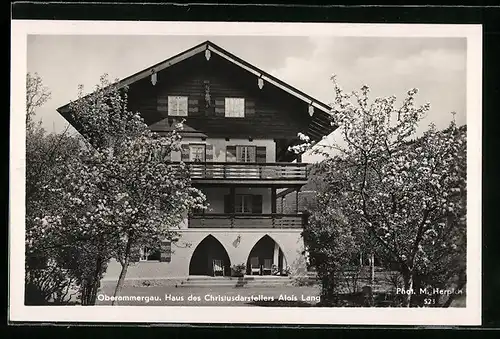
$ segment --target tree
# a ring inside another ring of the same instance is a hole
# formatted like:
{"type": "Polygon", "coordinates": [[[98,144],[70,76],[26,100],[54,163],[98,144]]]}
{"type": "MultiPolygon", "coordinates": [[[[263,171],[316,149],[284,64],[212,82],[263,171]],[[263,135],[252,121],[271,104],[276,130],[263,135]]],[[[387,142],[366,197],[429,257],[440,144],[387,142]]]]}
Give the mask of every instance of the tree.
{"type": "Polygon", "coordinates": [[[41,77],[37,74],[27,73],[26,116],[26,201],[25,226],[26,231],[25,264],[25,303],[30,304],[45,304],[51,300],[62,303],[67,300],[74,282],[61,265],[58,248],[51,246],[55,240],[41,235],[39,224],[47,215],[54,215],[60,204],[56,194],[52,190],[51,183],[56,180],[56,174],[64,168],[66,163],[77,151],[79,147],[77,141],[65,132],[60,134],[52,133],[48,135],[41,125],[41,121],[36,123],[34,119],[37,108],[41,107],[50,97],[50,91],[43,84],[41,77]]]}
{"type": "Polygon", "coordinates": [[[167,156],[174,151],[180,150],[180,135],[177,129],[163,136],[153,133],[144,122],[139,113],[129,111],[127,107],[127,88],[121,89],[107,80],[107,76],[103,76],[100,83],[92,94],[84,96],[81,86],[78,100],[70,104],[70,113],[87,145],[81,152],[82,161],[68,162],[69,171],[60,176],[59,188],[64,198],[65,209],[72,212],[64,217],[64,222],[51,223],[48,227],[59,232],[73,232],[75,239],[92,239],[101,254],[97,263],[105,262],[112,256],[120,262],[122,268],[114,295],[118,295],[123,285],[130,262],[131,254],[135,248],[147,245],[158,246],[162,241],[169,240],[176,241],[178,235],[175,231],[190,209],[205,209],[205,196],[198,190],[191,187],[188,172],[184,164],[172,164],[167,156]]]}
{"type": "Polygon", "coordinates": [[[42,106],[50,99],[51,95],[50,91],[43,83],[43,79],[36,73],[27,73],[26,82],[26,120],[28,128],[32,127],[34,115],[35,115],[36,109],[42,106]]]}
{"type": "MultiPolygon", "coordinates": [[[[319,167],[326,181],[326,190],[320,194],[320,214],[330,213],[326,207],[334,206],[351,225],[356,225],[363,233],[363,239],[370,239],[379,255],[396,264],[403,277],[405,290],[418,290],[422,285],[437,283],[447,286],[451,277],[461,276],[462,282],[465,278],[465,269],[466,157],[466,138],[465,128],[458,128],[453,120],[447,129],[439,132],[433,125],[420,137],[416,138],[416,131],[419,123],[429,108],[429,104],[415,106],[416,89],[410,90],[400,106],[396,105],[396,97],[368,99],[369,87],[363,86],[359,92],[345,93],[332,76],[335,93],[335,100],[332,106],[332,124],[337,125],[346,145],[320,146],[313,152],[327,156],[319,167]],[[454,266],[440,266],[446,262],[454,262],[454,266]],[[332,155],[333,148],[338,154],[332,155]]],[[[291,148],[296,152],[302,152],[314,146],[306,136],[304,144],[291,148]]],[[[414,294],[408,294],[403,305],[408,306],[417,301],[414,294]]]]}

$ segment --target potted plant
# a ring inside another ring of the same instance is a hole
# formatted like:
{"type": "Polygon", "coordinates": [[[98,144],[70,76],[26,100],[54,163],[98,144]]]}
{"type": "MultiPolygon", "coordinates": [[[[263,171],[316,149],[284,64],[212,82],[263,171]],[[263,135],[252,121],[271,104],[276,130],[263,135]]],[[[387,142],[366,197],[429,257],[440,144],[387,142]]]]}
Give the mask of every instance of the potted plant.
{"type": "Polygon", "coordinates": [[[246,265],[243,263],[240,264],[231,266],[231,276],[234,277],[243,277],[246,269],[246,265]]]}
{"type": "Polygon", "coordinates": [[[282,276],[286,276],[290,275],[291,270],[289,266],[288,265],[285,269],[284,267],[281,273],[282,276]]]}

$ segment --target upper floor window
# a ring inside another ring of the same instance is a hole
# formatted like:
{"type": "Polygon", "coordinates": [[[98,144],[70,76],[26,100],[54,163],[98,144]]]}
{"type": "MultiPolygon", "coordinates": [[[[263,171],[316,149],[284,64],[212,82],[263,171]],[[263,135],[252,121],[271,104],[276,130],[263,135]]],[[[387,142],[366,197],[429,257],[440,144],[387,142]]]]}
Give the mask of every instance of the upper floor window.
{"type": "Polygon", "coordinates": [[[188,97],[186,96],[168,96],[168,115],[171,116],[187,116],[188,114],[188,97]]]}
{"type": "Polygon", "coordinates": [[[190,159],[189,160],[193,162],[205,162],[206,148],[206,146],[202,144],[190,144],[189,147],[189,155],[190,159]]]}
{"type": "Polygon", "coordinates": [[[225,98],[225,117],[244,117],[245,115],[245,99],[243,98],[225,98]]]}
{"type": "Polygon", "coordinates": [[[266,163],[266,146],[240,145],[226,145],[226,162],[249,162],[266,163]]]}
{"type": "Polygon", "coordinates": [[[254,146],[236,146],[236,161],[239,162],[255,162],[256,160],[256,147],[254,146]]]}

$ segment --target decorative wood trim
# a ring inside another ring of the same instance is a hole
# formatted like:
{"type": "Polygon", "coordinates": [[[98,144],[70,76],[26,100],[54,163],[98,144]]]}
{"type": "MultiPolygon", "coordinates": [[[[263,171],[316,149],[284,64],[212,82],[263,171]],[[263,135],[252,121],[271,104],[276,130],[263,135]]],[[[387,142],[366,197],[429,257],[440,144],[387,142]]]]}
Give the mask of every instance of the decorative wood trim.
{"type": "MultiPolygon", "coordinates": [[[[283,83],[270,75],[264,74],[264,72],[252,66],[253,67],[248,66],[232,57],[228,52],[224,51],[220,51],[213,46],[209,45],[209,49],[220,56],[253,74],[257,76],[290,94],[296,97],[305,102],[310,103],[312,98],[302,93],[290,86],[283,83]]],[[[312,105],[325,113],[329,113],[329,109],[326,108],[316,102],[313,102],[312,105]]]]}
{"type": "MultiPolygon", "coordinates": [[[[314,113],[314,117],[319,116],[330,116],[330,107],[280,80],[250,64],[209,41],[206,41],[202,43],[161,62],[147,68],[124,79],[115,84],[118,88],[122,88],[142,79],[151,76],[152,72],[158,73],[167,68],[200,53],[204,52],[208,50],[239,67],[253,74],[258,78],[273,85],[291,95],[303,101],[308,105],[312,102],[313,107],[320,111],[314,113]]],[[[63,115],[69,122],[72,118],[67,114],[69,109],[69,103],[58,108],[57,111],[63,115]]],[[[335,130],[336,126],[330,126],[330,124],[325,122],[325,128],[330,131],[335,130]]],[[[220,115],[224,114],[223,110],[219,109],[215,110],[215,115],[220,115]]],[[[251,107],[247,107],[245,115],[253,113],[251,107]]]]}

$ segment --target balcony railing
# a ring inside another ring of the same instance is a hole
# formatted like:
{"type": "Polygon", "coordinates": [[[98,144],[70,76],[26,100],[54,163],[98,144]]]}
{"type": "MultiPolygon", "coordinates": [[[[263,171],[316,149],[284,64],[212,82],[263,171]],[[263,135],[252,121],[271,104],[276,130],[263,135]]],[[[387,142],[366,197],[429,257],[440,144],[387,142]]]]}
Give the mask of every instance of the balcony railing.
{"type": "Polygon", "coordinates": [[[306,163],[229,163],[227,162],[223,163],[209,162],[211,163],[192,162],[187,163],[191,179],[246,179],[275,180],[307,180],[308,172],[306,163]]]}
{"type": "Polygon", "coordinates": [[[283,228],[303,228],[307,220],[305,214],[202,214],[198,215],[194,215],[189,218],[189,228],[283,228]]]}

